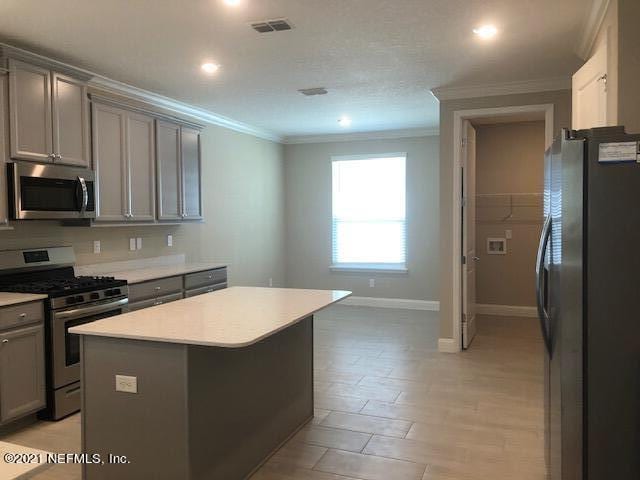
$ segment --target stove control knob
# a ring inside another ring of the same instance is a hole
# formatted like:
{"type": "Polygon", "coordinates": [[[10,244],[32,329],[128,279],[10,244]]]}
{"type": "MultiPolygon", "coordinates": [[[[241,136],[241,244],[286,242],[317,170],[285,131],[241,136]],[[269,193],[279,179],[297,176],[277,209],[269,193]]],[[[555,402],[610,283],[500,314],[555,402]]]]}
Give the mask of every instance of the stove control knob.
{"type": "Polygon", "coordinates": [[[120,288],[116,288],[111,290],[111,295],[116,296],[114,295],[119,295],[121,294],[121,290],[120,288]]]}
{"type": "Polygon", "coordinates": [[[100,294],[96,292],[90,294],[90,298],[93,300],[97,300],[100,299],[100,294]]]}
{"type": "Polygon", "coordinates": [[[66,298],[66,304],[70,305],[76,303],[76,297],[70,297],[66,298]]]}
{"type": "Polygon", "coordinates": [[[83,295],[80,295],[76,296],[76,302],[78,303],[82,303],[84,301],[84,297],[83,295]]]}

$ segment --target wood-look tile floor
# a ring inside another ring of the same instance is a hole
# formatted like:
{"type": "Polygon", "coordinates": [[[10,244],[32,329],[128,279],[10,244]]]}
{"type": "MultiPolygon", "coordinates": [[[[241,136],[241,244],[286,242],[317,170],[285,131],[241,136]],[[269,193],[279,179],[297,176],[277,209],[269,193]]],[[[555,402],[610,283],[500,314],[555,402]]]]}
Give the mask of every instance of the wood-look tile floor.
{"type": "MultiPolygon", "coordinates": [[[[438,324],[437,313],[418,311],[335,306],[315,317],[315,418],[289,441],[253,476],[252,480],[509,480],[545,480],[543,449],[543,352],[535,318],[479,317],[477,335],[470,350],[458,355],[437,353],[438,324]]],[[[42,422],[7,436],[3,440],[46,450],[64,452],[78,451],[80,444],[79,414],[57,423],[42,422]]],[[[54,467],[33,477],[38,480],[80,480],[80,469],[73,465],[54,467]]]]}

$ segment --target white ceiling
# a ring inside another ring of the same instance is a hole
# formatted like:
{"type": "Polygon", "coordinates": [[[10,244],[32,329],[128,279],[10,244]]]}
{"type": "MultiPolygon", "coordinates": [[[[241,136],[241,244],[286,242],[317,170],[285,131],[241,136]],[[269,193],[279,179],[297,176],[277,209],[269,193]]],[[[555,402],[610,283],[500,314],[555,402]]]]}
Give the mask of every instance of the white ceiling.
{"type": "Polygon", "coordinates": [[[490,84],[568,76],[581,64],[574,52],[590,0],[243,0],[239,7],[229,7],[221,0],[4,0],[0,1],[0,37],[7,42],[33,50],[127,83],[177,99],[283,136],[343,133],[336,120],[345,113],[354,119],[349,132],[438,127],[438,104],[429,91],[434,87],[490,84]],[[248,21],[287,17],[295,26],[295,30],[261,35],[249,28],[248,21]],[[501,33],[493,42],[482,43],[470,31],[483,22],[496,23],[501,33]],[[223,65],[215,78],[204,76],[198,67],[206,59],[223,65]],[[328,96],[303,97],[297,89],[319,86],[329,89],[328,96]]]}

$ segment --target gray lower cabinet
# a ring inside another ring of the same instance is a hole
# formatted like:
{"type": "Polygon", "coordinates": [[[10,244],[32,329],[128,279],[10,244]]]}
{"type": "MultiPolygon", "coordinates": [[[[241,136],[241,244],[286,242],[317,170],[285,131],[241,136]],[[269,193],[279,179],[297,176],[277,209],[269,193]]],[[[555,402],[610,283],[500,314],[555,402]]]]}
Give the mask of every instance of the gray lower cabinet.
{"type": "Polygon", "coordinates": [[[155,149],[154,120],[150,116],[109,105],[92,102],[93,136],[93,164],[97,178],[97,210],[96,221],[115,222],[155,221],[155,149]]]}
{"type": "Polygon", "coordinates": [[[45,406],[44,324],[42,318],[42,302],[25,304],[25,312],[18,314],[19,308],[5,309],[0,310],[0,315],[3,319],[4,329],[0,331],[0,423],[6,423],[39,410],[45,406]],[[7,320],[9,316],[16,316],[15,321],[7,320]],[[34,317],[40,317],[35,319],[36,323],[27,324],[34,321],[34,317]],[[41,314],[35,316],[36,311],[41,314]]]}
{"type": "Polygon", "coordinates": [[[219,284],[215,284],[197,288],[188,290],[185,290],[185,295],[184,293],[185,298],[189,298],[195,296],[220,290],[227,288],[227,283],[221,283],[219,284]]]}
{"type": "Polygon", "coordinates": [[[197,220],[202,219],[202,204],[200,142],[200,130],[174,122],[163,120],[156,120],[157,162],[158,220],[197,220]]]}
{"type": "Polygon", "coordinates": [[[173,294],[160,296],[150,299],[129,303],[129,311],[133,311],[172,302],[184,298],[182,292],[178,293],[173,294]]]}
{"type": "Polygon", "coordinates": [[[9,59],[9,98],[11,159],[85,166],[89,166],[89,127],[87,89],[86,82],[52,71],[45,67],[30,64],[19,60],[9,59]]]}
{"type": "Polygon", "coordinates": [[[190,297],[223,289],[227,287],[227,267],[222,267],[214,269],[142,282],[129,285],[129,310],[133,311],[190,297]]]}

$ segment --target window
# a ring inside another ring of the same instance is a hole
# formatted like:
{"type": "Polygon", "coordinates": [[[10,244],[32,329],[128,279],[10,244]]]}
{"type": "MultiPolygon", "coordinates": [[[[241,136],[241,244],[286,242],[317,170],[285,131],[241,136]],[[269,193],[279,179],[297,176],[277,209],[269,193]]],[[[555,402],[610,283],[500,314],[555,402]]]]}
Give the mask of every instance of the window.
{"type": "Polygon", "coordinates": [[[405,172],[406,154],[395,154],[332,158],[332,217],[333,269],[367,269],[406,270],[406,179],[405,172]]]}

